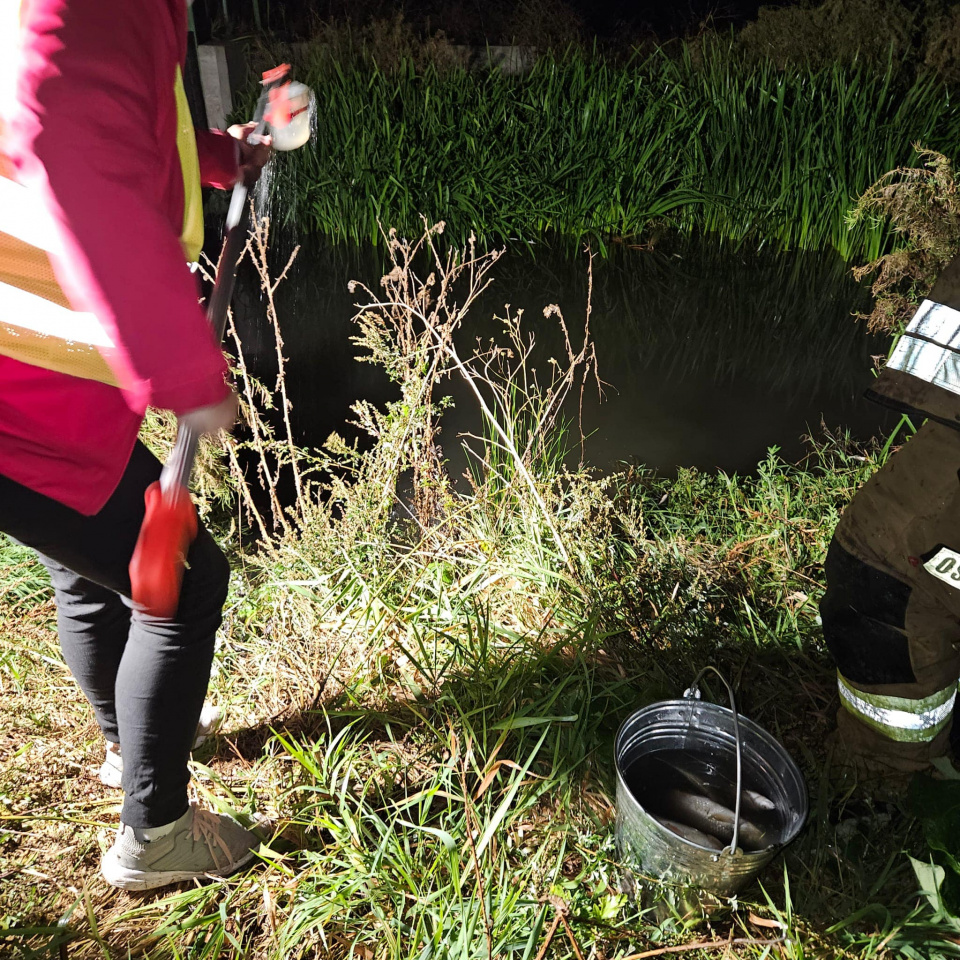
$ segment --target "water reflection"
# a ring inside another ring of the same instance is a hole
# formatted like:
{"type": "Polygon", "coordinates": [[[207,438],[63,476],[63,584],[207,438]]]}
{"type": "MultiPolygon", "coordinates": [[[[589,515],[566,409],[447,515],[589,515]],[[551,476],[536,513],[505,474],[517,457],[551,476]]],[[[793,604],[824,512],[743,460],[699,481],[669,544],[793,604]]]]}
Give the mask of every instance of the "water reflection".
{"type": "MultiPolygon", "coordinates": [[[[859,399],[871,377],[871,355],[886,353],[886,343],[868,336],[851,314],[867,305],[868,295],[834,254],[751,252],[721,246],[711,239],[672,240],[652,250],[619,249],[593,263],[593,328],[602,379],[609,384],[604,403],[590,395],[584,410],[587,460],[604,468],[631,459],[667,472],[679,465],[750,470],[772,444],[789,456],[800,456],[803,435],[823,423],[867,438],[887,423],[883,412],[859,399]]],[[[289,384],[296,427],[303,442],[316,446],[347,419],[350,402],[361,396],[380,401],[394,395],[380,371],[354,360],[350,321],[357,297],[347,292],[347,281],[357,279],[376,289],[384,269],[382,252],[371,248],[336,247],[314,241],[305,244],[277,298],[289,360],[289,384]]],[[[508,252],[492,270],[496,281],[471,312],[462,343],[498,335],[505,303],[522,310],[537,339],[536,363],[545,363],[561,346],[555,322],[542,319],[543,306],[557,302],[572,327],[581,328],[588,290],[587,257],[544,248],[508,252]]],[[[238,323],[257,370],[268,380],[274,368],[272,341],[263,322],[260,296],[252,277],[242,273],[237,296],[238,323]]],[[[466,393],[454,388],[456,407],[444,422],[445,453],[459,464],[457,432],[478,428],[478,419],[466,393]]],[[[281,238],[274,255],[281,267],[292,246],[281,238]]]]}

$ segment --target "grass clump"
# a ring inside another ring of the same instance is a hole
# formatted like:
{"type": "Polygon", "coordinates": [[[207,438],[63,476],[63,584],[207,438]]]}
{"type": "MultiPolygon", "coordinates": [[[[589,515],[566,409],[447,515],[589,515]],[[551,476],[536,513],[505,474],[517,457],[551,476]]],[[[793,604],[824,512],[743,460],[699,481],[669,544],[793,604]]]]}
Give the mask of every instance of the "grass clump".
{"type": "Polygon", "coordinates": [[[924,162],[923,167],[899,167],[885,174],[863,194],[851,216],[851,222],[890,223],[895,234],[903,244],[853,271],[858,280],[873,275],[872,291],[874,298],[873,311],[865,317],[872,332],[899,333],[920,301],[931,289],[945,266],[960,253],[960,200],[953,163],[946,155],[916,146],[915,150],[924,162]]]}
{"type": "MultiPolygon", "coordinates": [[[[240,358],[237,367],[250,421],[228,455],[244,513],[219,533],[234,550],[236,574],[216,659],[212,690],[228,715],[224,731],[193,761],[196,792],[241,811],[262,810],[277,827],[257,866],[222,884],[187,887],[139,898],[110,890],[92,875],[119,803],[93,781],[99,759],[95,725],[56,655],[48,595],[22,550],[0,553],[10,619],[0,661],[5,727],[16,744],[0,764],[0,875],[14,880],[0,890],[0,950],[27,957],[64,947],[71,957],[249,958],[604,957],[613,960],[678,946],[693,956],[800,957],[942,957],[957,953],[921,905],[903,847],[922,856],[922,837],[911,819],[894,809],[875,810],[833,792],[822,745],[837,702],[815,623],[819,565],[837,513],[879,462],[879,451],[827,436],[799,466],[782,463],[773,450],[752,478],[685,472],[671,481],[637,468],[602,479],[576,463],[577,422],[564,420],[583,390],[596,388],[589,313],[575,326],[550,304],[536,322],[503,309],[504,340],[466,350],[455,334],[496,272],[497,253],[442,247],[438,225],[410,244],[388,233],[389,268],[379,283],[358,284],[357,347],[397,382],[401,396],[383,409],[360,403],[353,410],[368,443],[331,438],[324,449],[292,460],[284,391],[253,384],[240,358]],[[706,661],[716,662],[738,686],[743,710],[777,735],[800,761],[811,783],[814,812],[807,833],[739,901],[707,915],[655,884],[654,902],[637,905],[628,898],[614,842],[612,741],[618,724],[639,705],[678,693],[706,661]],[[444,471],[443,397],[448,380],[458,378],[483,415],[484,429],[467,438],[473,465],[463,486],[444,471]],[[558,332],[554,363],[536,373],[528,363],[532,330],[558,332]],[[273,433],[252,417],[262,392],[274,402],[273,433]],[[238,550],[239,528],[262,534],[238,550]]],[[[260,270],[265,250],[256,233],[247,249],[260,270]]]]}
{"type": "MultiPolygon", "coordinates": [[[[827,0],[822,3],[804,3],[782,7],[761,7],[756,21],[747,25],[738,35],[737,44],[752,58],[773,60],[779,68],[799,64],[820,67],[836,63],[847,64],[864,61],[882,69],[890,62],[899,64],[916,59],[923,40],[924,19],[916,4],[906,4],[896,0],[827,0]]],[[[931,36],[939,34],[938,25],[932,25],[931,36]]]]}
{"type": "Polygon", "coordinates": [[[848,64],[863,60],[880,70],[893,63],[915,73],[931,72],[947,83],[954,84],[960,79],[960,11],[955,4],[934,0],[915,2],[896,0],[827,0],[821,3],[806,2],[794,5],[761,7],[756,21],[748,24],[737,34],[736,45],[752,59],[771,60],[781,68],[800,64],[819,67],[835,63],[848,64]]]}

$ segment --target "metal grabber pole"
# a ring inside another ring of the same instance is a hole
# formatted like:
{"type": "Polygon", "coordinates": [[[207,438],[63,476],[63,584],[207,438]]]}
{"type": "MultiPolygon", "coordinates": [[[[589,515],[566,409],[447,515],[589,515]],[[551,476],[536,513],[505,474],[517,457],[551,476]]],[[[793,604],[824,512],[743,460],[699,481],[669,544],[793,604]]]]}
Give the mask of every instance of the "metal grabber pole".
{"type": "MultiPolygon", "coordinates": [[[[196,510],[188,491],[200,435],[180,423],[175,445],[162,470],[160,480],[149,487],[145,494],[146,511],[129,569],[132,600],[137,608],[153,616],[169,619],[176,615],[187,554],[198,530],[196,510]]],[[[217,342],[223,338],[239,260],[246,241],[249,211],[247,200],[250,184],[242,180],[234,186],[226,221],[224,238],[207,314],[217,342]]],[[[285,64],[263,74],[263,87],[254,116],[255,127],[248,136],[248,142],[256,142],[270,122],[272,130],[290,122],[291,114],[286,94],[289,88],[289,65],[285,64]]]]}

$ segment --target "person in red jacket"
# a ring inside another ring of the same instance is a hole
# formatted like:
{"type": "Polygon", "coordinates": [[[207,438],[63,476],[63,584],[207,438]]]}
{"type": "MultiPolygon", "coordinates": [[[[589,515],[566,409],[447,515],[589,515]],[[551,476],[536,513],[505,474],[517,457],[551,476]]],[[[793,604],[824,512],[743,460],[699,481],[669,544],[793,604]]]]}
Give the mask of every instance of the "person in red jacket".
{"type": "Polygon", "coordinates": [[[230,428],[236,416],[236,396],[226,381],[226,360],[210,331],[187,260],[196,258],[203,237],[199,182],[225,188],[261,167],[268,153],[222,133],[192,131],[180,77],[188,40],[185,0],[24,0],[18,31],[0,23],[0,34],[16,40],[15,91],[6,91],[0,157],[0,531],[39,551],[54,583],[63,656],[90,702],[122,776],[124,798],[117,836],[100,869],[109,883],[127,889],[146,889],[193,877],[226,874],[253,858],[254,836],[234,822],[188,803],[188,760],[204,701],[229,575],[228,563],[209,533],[203,529],[190,549],[179,609],[171,620],[159,620],[132,608],[128,567],[144,513],[144,490],[159,477],[160,464],[136,438],[147,406],[169,409],[201,433],[230,428]]]}

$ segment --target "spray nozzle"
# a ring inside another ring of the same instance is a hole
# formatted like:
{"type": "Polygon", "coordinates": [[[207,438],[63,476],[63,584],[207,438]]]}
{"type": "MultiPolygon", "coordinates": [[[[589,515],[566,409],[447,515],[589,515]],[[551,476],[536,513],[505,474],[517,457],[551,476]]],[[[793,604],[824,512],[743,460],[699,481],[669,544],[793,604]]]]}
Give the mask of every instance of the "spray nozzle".
{"type": "Polygon", "coordinates": [[[274,149],[282,151],[294,150],[305,144],[311,135],[311,115],[315,108],[315,97],[311,89],[304,84],[289,80],[291,68],[288,64],[282,64],[263,73],[263,82],[268,98],[264,119],[270,128],[274,149]]]}

